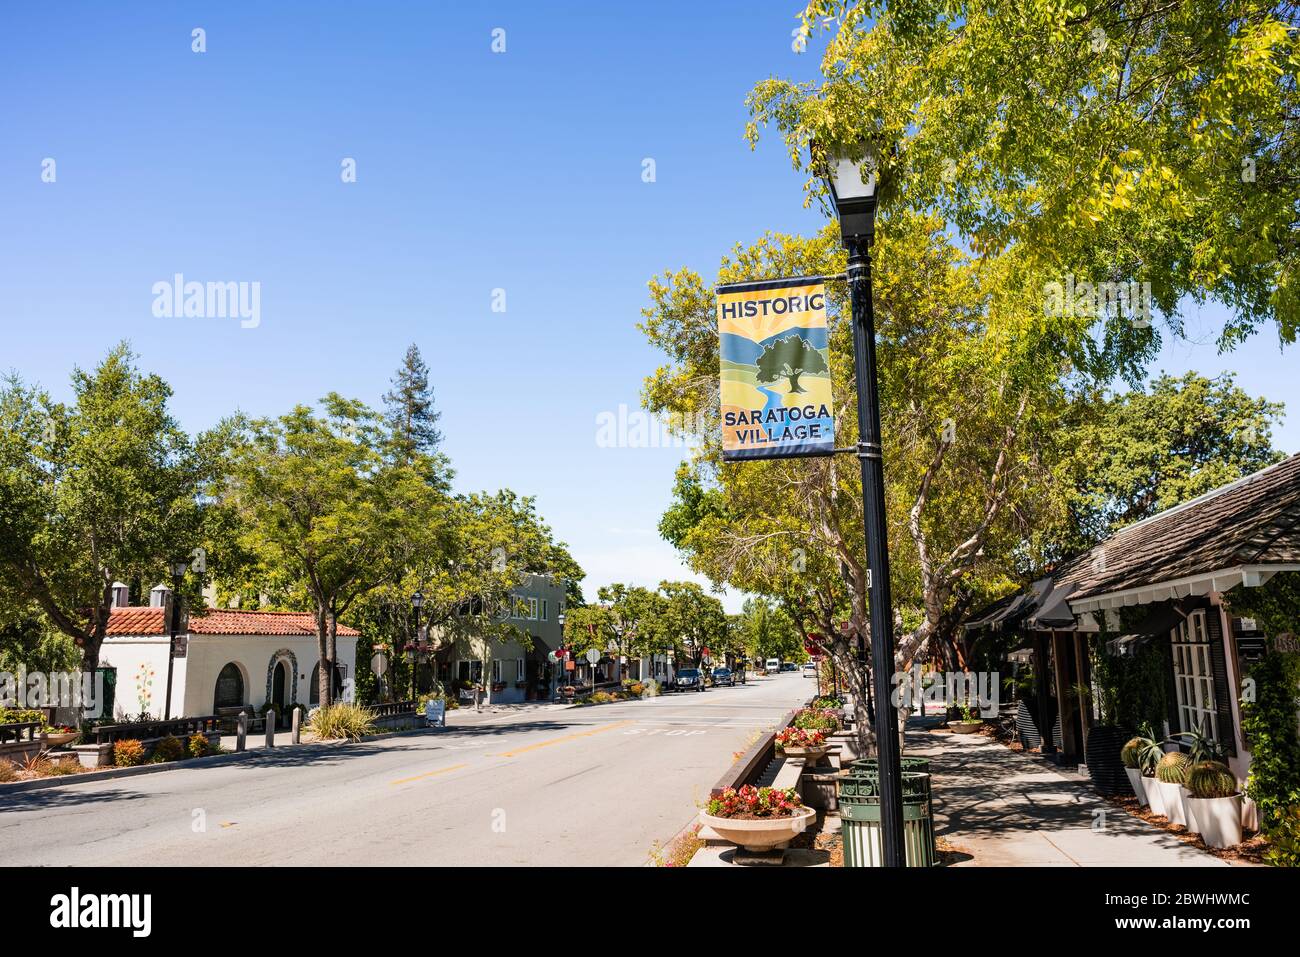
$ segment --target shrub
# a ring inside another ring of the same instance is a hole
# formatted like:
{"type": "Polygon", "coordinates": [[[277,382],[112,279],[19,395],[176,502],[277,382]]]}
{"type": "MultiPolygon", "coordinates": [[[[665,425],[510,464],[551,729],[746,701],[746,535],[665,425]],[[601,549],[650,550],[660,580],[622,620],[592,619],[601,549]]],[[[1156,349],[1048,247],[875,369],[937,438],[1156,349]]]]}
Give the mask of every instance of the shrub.
{"type": "Polygon", "coordinates": [[[50,776],[63,776],[80,773],[83,767],[76,761],[61,760],[57,761],[47,762],[48,766],[44,773],[50,776]]]}
{"type": "Polygon", "coordinates": [[[38,709],[28,709],[6,708],[0,707],[0,724],[23,723],[36,722],[43,728],[47,728],[48,724],[44,712],[38,709]]]}
{"type": "Polygon", "coordinates": [[[1189,765],[1186,772],[1185,785],[1195,798],[1202,799],[1229,797],[1237,794],[1239,790],[1235,776],[1227,766],[1218,761],[1204,761],[1189,765]]]}
{"type": "Polygon", "coordinates": [[[1190,763],[1186,755],[1180,752],[1170,752],[1161,757],[1156,765],[1155,772],[1156,778],[1163,783],[1170,783],[1183,784],[1190,763]]]}
{"type": "Polygon", "coordinates": [[[132,767],[142,764],[145,759],[145,747],[138,739],[123,739],[115,743],[113,749],[114,764],[118,767],[132,767]]]}
{"type": "Polygon", "coordinates": [[[187,749],[190,756],[195,757],[201,757],[213,752],[213,748],[206,735],[196,732],[189,737],[187,744],[187,749]]]}
{"type": "Polygon", "coordinates": [[[645,692],[645,686],[640,683],[634,683],[630,685],[629,689],[632,694],[639,697],[645,692]]]}
{"type": "Polygon", "coordinates": [[[1266,858],[1272,865],[1290,867],[1300,867],[1300,805],[1276,813],[1271,827],[1267,834],[1269,846],[1265,854],[1266,858]]]}
{"type": "Polygon", "coordinates": [[[351,703],[341,702],[326,707],[322,707],[314,711],[308,726],[319,739],[341,739],[356,740],[375,732],[374,715],[364,707],[351,703]]]}
{"type": "Polygon", "coordinates": [[[158,763],[170,762],[180,760],[186,757],[186,746],[179,738],[169,735],[158,742],[155,748],[152,760],[158,763]]]}
{"type": "Polygon", "coordinates": [[[18,779],[18,773],[17,769],[13,763],[6,759],[0,758],[0,783],[8,783],[18,779]]]}

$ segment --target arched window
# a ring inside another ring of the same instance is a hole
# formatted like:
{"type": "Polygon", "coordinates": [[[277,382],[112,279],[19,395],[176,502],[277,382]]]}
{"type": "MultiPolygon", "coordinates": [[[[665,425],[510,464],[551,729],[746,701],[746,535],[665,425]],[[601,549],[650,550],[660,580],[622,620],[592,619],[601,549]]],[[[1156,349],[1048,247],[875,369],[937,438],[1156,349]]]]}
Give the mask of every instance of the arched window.
{"type": "Polygon", "coordinates": [[[241,670],[234,662],[226,664],[221,670],[216,681],[214,700],[214,709],[239,706],[245,704],[244,683],[241,670]]]}
{"type": "MultiPolygon", "coordinates": [[[[320,692],[319,688],[320,668],[319,661],[313,667],[309,681],[309,705],[320,705],[320,692]]],[[[343,692],[343,682],[341,669],[336,664],[334,671],[333,696],[337,700],[343,692]]]]}

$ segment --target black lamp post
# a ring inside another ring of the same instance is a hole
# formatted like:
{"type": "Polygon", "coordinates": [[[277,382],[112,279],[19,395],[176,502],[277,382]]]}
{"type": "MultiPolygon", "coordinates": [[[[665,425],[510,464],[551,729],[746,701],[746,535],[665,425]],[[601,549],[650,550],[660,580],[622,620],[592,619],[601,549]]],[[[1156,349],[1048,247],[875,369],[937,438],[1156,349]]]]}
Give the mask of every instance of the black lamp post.
{"type": "Polygon", "coordinates": [[[411,665],[412,675],[411,679],[412,695],[412,701],[418,700],[417,682],[420,636],[420,611],[423,605],[424,597],[418,589],[412,595],[410,601],[415,617],[415,627],[414,642],[408,646],[407,653],[408,660],[411,665]]]}
{"type": "Polygon", "coordinates": [[[170,720],[176,640],[179,629],[180,609],[180,591],[184,575],[190,562],[185,558],[179,558],[170,562],[169,569],[172,576],[171,611],[169,625],[169,650],[165,701],[164,708],[164,720],[170,720]]]}
{"type": "MultiPolygon", "coordinates": [[[[841,225],[842,241],[848,253],[847,274],[851,304],[859,433],[857,448],[863,489],[876,734],[878,754],[883,861],[889,867],[906,867],[903,837],[902,800],[897,716],[891,700],[892,680],[895,668],[880,421],[876,371],[875,335],[871,285],[870,255],[877,201],[876,162],[866,145],[825,157],[827,180],[841,225]]],[[[859,647],[860,662],[866,665],[866,650],[859,647]]]]}
{"type": "MultiPolygon", "coordinates": [[[[558,698],[564,675],[564,659],[557,654],[556,660],[553,664],[555,672],[554,679],[554,689],[552,693],[552,698],[558,698]]],[[[566,619],[566,614],[562,605],[557,617],[557,622],[560,629],[560,649],[564,647],[565,640],[564,633],[564,627],[566,619]]]]}

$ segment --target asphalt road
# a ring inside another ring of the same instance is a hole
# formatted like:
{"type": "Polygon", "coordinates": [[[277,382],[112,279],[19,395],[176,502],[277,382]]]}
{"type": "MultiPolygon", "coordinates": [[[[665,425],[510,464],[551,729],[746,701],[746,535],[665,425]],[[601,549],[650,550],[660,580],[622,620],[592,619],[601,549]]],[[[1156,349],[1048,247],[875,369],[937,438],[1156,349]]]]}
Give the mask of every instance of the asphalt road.
{"type": "Polygon", "coordinates": [[[642,865],[657,842],[665,842],[691,821],[710,787],[759,732],[812,693],[812,683],[796,673],[751,680],[748,685],[579,709],[553,709],[494,715],[452,714],[449,729],[353,745],[313,745],[274,749],[228,765],[176,769],[132,778],[78,784],[0,797],[0,864],[5,865],[555,865],[642,865]]]}

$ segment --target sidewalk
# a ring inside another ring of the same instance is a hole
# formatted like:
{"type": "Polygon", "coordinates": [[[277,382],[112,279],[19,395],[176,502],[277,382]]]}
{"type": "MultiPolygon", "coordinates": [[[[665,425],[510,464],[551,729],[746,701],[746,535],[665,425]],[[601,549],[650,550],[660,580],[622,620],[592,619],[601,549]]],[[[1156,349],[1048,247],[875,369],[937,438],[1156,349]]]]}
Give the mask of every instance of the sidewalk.
{"type": "Polygon", "coordinates": [[[1229,866],[1226,862],[1182,842],[1101,799],[1087,781],[1060,773],[1035,757],[1022,755],[983,735],[961,735],[908,730],[905,754],[931,759],[937,834],[975,858],[956,866],[1229,866]]]}

